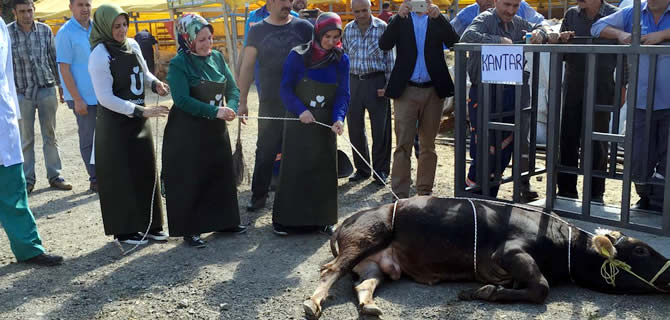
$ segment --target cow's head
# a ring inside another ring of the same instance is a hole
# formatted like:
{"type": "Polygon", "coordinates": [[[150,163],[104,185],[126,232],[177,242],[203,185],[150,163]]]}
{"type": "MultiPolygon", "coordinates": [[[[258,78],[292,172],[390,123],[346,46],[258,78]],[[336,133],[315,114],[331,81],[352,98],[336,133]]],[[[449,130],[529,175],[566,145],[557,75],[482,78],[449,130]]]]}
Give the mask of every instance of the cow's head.
{"type": "Polygon", "coordinates": [[[642,241],[625,235],[617,231],[612,231],[604,229],[598,229],[591,240],[592,249],[602,258],[602,265],[600,265],[600,276],[592,281],[597,281],[596,288],[602,291],[614,293],[647,293],[670,292],[670,271],[666,265],[670,264],[667,258],[642,241]]]}

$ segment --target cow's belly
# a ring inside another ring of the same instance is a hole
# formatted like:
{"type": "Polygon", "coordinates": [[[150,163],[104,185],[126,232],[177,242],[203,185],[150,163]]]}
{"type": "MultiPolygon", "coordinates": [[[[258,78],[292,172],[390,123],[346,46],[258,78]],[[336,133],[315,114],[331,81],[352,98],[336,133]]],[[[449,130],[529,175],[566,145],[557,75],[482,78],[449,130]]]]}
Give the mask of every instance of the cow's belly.
{"type": "Polygon", "coordinates": [[[473,267],[472,260],[467,261],[467,256],[472,257],[458,250],[451,250],[448,252],[436,252],[427,247],[417,248],[397,243],[392,244],[395,257],[401,269],[402,273],[408,276],[417,282],[431,285],[443,281],[466,281],[473,280],[473,267]]]}

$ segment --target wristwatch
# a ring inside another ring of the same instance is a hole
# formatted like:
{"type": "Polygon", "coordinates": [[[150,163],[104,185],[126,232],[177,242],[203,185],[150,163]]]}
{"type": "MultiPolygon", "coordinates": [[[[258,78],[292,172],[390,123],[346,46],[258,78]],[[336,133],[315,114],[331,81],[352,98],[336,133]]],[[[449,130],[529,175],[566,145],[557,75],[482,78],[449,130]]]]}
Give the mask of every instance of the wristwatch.
{"type": "Polygon", "coordinates": [[[140,118],[142,118],[144,115],[143,116],[144,110],[146,108],[139,106],[135,106],[135,107],[133,111],[133,117],[140,118]]]}

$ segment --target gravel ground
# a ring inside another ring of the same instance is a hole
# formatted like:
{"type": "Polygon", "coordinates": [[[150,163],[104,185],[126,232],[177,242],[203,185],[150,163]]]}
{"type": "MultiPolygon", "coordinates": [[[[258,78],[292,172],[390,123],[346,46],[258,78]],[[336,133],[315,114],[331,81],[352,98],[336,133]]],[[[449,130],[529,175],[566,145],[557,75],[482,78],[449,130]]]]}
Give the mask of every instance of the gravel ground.
{"type": "MultiPolygon", "coordinates": [[[[278,237],[271,233],[271,209],[249,214],[241,210],[242,220],[251,226],[247,234],[233,236],[205,235],[209,247],[200,250],[186,247],[180,239],[171,239],[166,243],[151,244],[125,256],[103,231],[97,195],[89,192],[86,174],[79,155],[76,122],[70,110],[62,104],[58,114],[58,135],[64,169],[63,176],[75,186],[73,191],[58,191],[49,188],[45,176],[39,133],[36,143],[38,182],[29,200],[46,247],[52,252],[66,256],[65,265],[54,268],[32,268],[15,262],[4,233],[0,233],[0,319],[303,319],[302,302],[315,289],[320,265],[332,259],[325,235],[318,234],[278,237]]],[[[461,302],[456,299],[459,290],[475,287],[475,283],[448,283],[429,287],[403,279],[392,284],[385,283],[378,289],[376,301],[384,312],[383,319],[667,319],[670,312],[668,295],[618,296],[601,294],[567,284],[553,289],[544,305],[461,302]]],[[[391,197],[389,192],[370,183],[350,184],[344,178],[340,183],[339,200],[341,220],[358,210],[389,202],[391,197]]],[[[358,315],[351,276],[345,276],[331,289],[331,297],[325,302],[323,319],[357,319],[358,315]]],[[[437,170],[435,195],[453,196],[453,146],[438,145],[439,163],[437,170]]],[[[246,165],[253,166],[257,122],[252,119],[242,132],[246,165]]],[[[631,233],[651,242],[668,257],[670,253],[667,238],[631,233]]],[[[250,185],[246,180],[239,189],[239,202],[242,206],[250,199],[250,185]]],[[[616,184],[610,184],[607,203],[618,202],[616,184]]],[[[352,155],[344,139],[339,139],[340,148],[352,155]]],[[[534,179],[532,183],[540,191],[544,191],[544,183],[534,179]]],[[[257,101],[250,105],[252,115],[257,114],[257,101]]],[[[158,121],[159,138],[166,119],[158,121]]],[[[237,126],[231,126],[231,137],[235,138],[237,126]]],[[[503,195],[509,196],[509,190],[503,187],[503,195]]],[[[155,95],[146,99],[153,105],[155,95]]],[[[587,229],[595,226],[581,223],[587,229]]]]}

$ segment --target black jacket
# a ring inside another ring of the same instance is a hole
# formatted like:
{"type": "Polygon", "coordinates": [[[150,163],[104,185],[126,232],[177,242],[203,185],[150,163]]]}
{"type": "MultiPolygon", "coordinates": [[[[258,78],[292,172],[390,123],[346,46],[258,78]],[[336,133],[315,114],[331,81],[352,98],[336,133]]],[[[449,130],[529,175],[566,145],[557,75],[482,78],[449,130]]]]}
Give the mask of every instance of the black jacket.
{"type": "MultiPolygon", "coordinates": [[[[396,46],[396,61],[387,86],[385,95],[390,98],[399,98],[403,93],[413,73],[417,58],[416,40],[411,15],[405,18],[395,15],[390,21],[385,31],[379,39],[379,48],[386,51],[396,46]]],[[[459,41],[459,36],[444,16],[440,15],[436,18],[429,18],[428,23],[424,51],[424,56],[428,72],[438,96],[442,98],[449,96],[453,96],[454,88],[444,57],[443,44],[450,48],[459,41]]]]}

